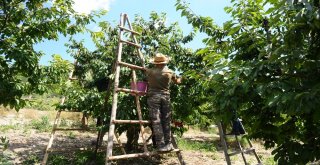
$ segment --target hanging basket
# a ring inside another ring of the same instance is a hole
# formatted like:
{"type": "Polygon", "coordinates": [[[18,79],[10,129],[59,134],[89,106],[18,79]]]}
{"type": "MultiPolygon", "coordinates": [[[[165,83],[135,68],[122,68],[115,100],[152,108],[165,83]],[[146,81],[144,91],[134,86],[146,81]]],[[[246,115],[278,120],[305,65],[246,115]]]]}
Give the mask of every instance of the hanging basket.
{"type": "MultiPolygon", "coordinates": [[[[138,93],[137,95],[141,96],[146,94],[147,90],[147,82],[141,81],[137,81],[139,82],[136,82],[137,87],[137,91],[141,92],[143,93],[138,93]]],[[[135,87],[133,82],[131,82],[131,90],[135,90],[135,87]]],[[[134,95],[134,93],[130,93],[133,95],[134,95]]]]}

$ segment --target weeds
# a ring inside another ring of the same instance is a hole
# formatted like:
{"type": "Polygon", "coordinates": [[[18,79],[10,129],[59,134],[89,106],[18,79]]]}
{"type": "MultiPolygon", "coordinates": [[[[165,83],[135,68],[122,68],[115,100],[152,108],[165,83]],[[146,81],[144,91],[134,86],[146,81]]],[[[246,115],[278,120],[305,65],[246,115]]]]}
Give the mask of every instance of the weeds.
{"type": "Polygon", "coordinates": [[[216,152],[217,150],[213,141],[197,141],[185,139],[179,138],[177,138],[178,145],[180,149],[185,150],[189,150],[198,151],[198,150],[206,152],[216,152]]]}
{"type": "Polygon", "coordinates": [[[90,151],[79,151],[71,154],[74,156],[57,155],[53,155],[49,157],[47,165],[57,165],[74,164],[104,164],[105,159],[104,161],[105,154],[103,153],[98,153],[95,157],[94,152],[90,151]]]}
{"type": "MultiPolygon", "coordinates": [[[[270,165],[274,165],[278,164],[275,162],[273,157],[269,157],[263,160],[263,164],[270,165]]],[[[261,157],[260,156],[260,158],[261,158],[261,157]]]]}
{"type": "Polygon", "coordinates": [[[69,132],[68,135],[69,138],[72,139],[76,139],[76,137],[75,133],[71,132],[69,132]]]}
{"type": "Polygon", "coordinates": [[[59,125],[62,127],[67,127],[69,125],[67,120],[63,118],[63,120],[62,118],[59,125]]]}
{"type": "Polygon", "coordinates": [[[55,104],[58,103],[59,103],[60,99],[59,97],[47,95],[34,95],[29,98],[29,104],[27,104],[25,108],[29,108],[34,109],[45,111],[51,111],[55,110],[55,104]]]}
{"type": "Polygon", "coordinates": [[[11,164],[9,160],[8,155],[7,157],[4,153],[3,155],[3,152],[0,152],[0,164],[3,165],[10,165],[11,164]]]}
{"type": "Polygon", "coordinates": [[[71,164],[70,160],[65,156],[63,155],[54,155],[50,156],[50,157],[48,161],[48,164],[51,165],[62,165],[71,164]]]}
{"type": "Polygon", "coordinates": [[[29,156],[28,157],[25,161],[24,160],[22,164],[25,165],[31,165],[40,164],[40,160],[39,156],[33,154],[29,156]]]}
{"type": "Polygon", "coordinates": [[[4,150],[3,151],[7,149],[9,144],[9,140],[6,138],[8,137],[2,136],[0,138],[1,142],[0,140],[0,149],[4,150]]]}
{"type": "Polygon", "coordinates": [[[32,128],[40,131],[41,132],[49,132],[51,128],[50,121],[49,123],[49,118],[47,116],[43,116],[42,115],[41,120],[32,120],[31,122],[31,126],[32,128]]]}
{"type": "Polygon", "coordinates": [[[0,125],[0,132],[3,132],[4,133],[8,131],[9,130],[18,130],[19,128],[20,127],[16,124],[14,125],[0,125]]]}

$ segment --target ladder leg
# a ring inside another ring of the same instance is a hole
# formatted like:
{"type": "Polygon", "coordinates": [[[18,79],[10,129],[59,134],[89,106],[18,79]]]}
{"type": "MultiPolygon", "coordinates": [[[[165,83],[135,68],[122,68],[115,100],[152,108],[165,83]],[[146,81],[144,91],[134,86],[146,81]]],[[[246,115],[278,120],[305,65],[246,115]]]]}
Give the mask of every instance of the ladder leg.
{"type": "MultiPolygon", "coordinates": [[[[255,150],[253,150],[254,156],[255,154],[256,160],[259,162],[257,163],[261,163],[261,161],[257,154],[255,150]]],[[[250,148],[253,148],[253,146],[251,142],[248,138],[246,138],[249,144],[250,148]]]]}
{"type": "Polygon", "coordinates": [[[116,90],[117,90],[118,84],[119,82],[120,66],[117,66],[116,70],[115,81],[115,86],[113,94],[113,99],[112,108],[110,124],[109,128],[108,137],[107,151],[106,158],[106,165],[110,165],[112,163],[108,162],[108,160],[109,157],[112,156],[113,143],[113,139],[115,130],[115,123],[113,122],[116,118],[116,112],[117,106],[118,94],[116,90]]]}
{"type": "Polygon", "coordinates": [[[228,151],[227,145],[225,137],[225,132],[223,130],[222,123],[220,122],[218,122],[217,126],[218,124],[218,126],[220,138],[224,152],[227,164],[227,165],[231,165],[231,161],[229,156],[228,151]]]}
{"type": "MultiPolygon", "coordinates": [[[[138,115],[139,121],[142,121],[142,116],[140,102],[139,97],[136,93],[135,95],[135,98],[136,104],[138,115]]],[[[140,122],[141,137],[143,141],[144,148],[144,152],[148,152],[146,138],[144,136],[144,127],[142,123],[140,122]]],[[[135,70],[132,70],[132,77],[133,81],[135,90],[137,90],[137,87],[136,74],[135,70]]]]}
{"type": "MultiPolygon", "coordinates": [[[[115,123],[113,122],[116,118],[116,114],[118,98],[118,91],[117,91],[119,84],[120,69],[120,65],[117,63],[121,61],[122,49],[122,42],[119,42],[118,49],[118,50],[115,73],[114,84],[113,96],[112,107],[111,113],[109,130],[108,135],[108,140],[107,149],[105,165],[111,165],[110,161],[109,163],[109,157],[113,156],[112,155],[113,144],[113,140],[115,128],[115,123]]],[[[121,28],[123,25],[124,20],[124,16],[125,15],[121,14],[120,23],[121,28]]],[[[122,32],[120,29],[119,36],[119,40],[121,40],[122,32]]]]}
{"type": "MultiPolygon", "coordinates": [[[[143,56],[139,48],[138,49],[137,47],[138,55],[140,58],[140,59],[142,62],[143,68],[145,65],[145,61],[143,56]]],[[[127,15],[125,15],[126,19],[128,23],[129,28],[131,31],[132,29],[133,31],[132,26],[127,15]]],[[[135,36],[136,35],[131,34],[133,35],[131,35],[133,39],[135,44],[138,44],[137,40],[135,36]]]]}
{"type": "Polygon", "coordinates": [[[52,146],[54,138],[54,137],[58,123],[60,116],[61,112],[60,109],[57,113],[54,123],[53,128],[51,133],[49,142],[47,146],[43,160],[41,164],[44,165],[47,163],[48,158],[49,154],[49,150],[52,146]]]}
{"type": "Polygon", "coordinates": [[[115,132],[115,136],[118,143],[124,155],[125,153],[126,155],[126,152],[121,142],[119,135],[116,133],[115,132]]]}
{"type": "Polygon", "coordinates": [[[82,123],[81,127],[84,129],[89,129],[88,124],[88,114],[85,112],[83,112],[83,115],[81,121],[81,125],[82,123]]]}
{"type": "MultiPolygon", "coordinates": [[[[115,120],[116,116],[117,100],[118,99],[117,96],[118,95],[116,91],[114,91],[113,102],[112,108],[111,119],[109,128],[108,137],[107,149],[106,158],[106,165],[112,165],[110,164],[112,163],[108,162],[108,158],[111,156],[112,156],[113,143],[113,139],[115,130],[115,125],[113,121],[115,120]]],[[[117,69],[117,70],[121,70],[119,69],[121,68],[117,69]]]]}
{"type": "Polygon", "coordinates": [[[236,140],[241,152],[241,154],[245,164],[246,165],[248,164],[245,157],[244,153],[243,152],[242,153],[243,149],[237,135],[235,135],[236,140]]]}
{"type": "MultiPolygon", "coordinates": [[[[181,165],[185,165],[186,164],[185,161],[184,161],[180,150],[176,152],[176,154],[179,160],[180,164],[181,165]]],[[[176,150],[177,148],[178,150],[178,146],[174,137],[173,134],[171,134],[172,144],[176,150]]]]}

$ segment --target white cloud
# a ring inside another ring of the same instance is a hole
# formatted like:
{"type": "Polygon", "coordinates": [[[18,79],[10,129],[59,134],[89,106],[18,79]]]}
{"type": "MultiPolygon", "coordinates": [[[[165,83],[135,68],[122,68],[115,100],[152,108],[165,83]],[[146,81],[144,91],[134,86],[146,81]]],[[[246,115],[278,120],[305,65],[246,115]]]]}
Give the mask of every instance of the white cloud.
{"type": "Polygon", "coordinates": [[[77,12],[83,14],[89,14],[94,10],[104,9],[105,10],[109,10],[110,6],[110,3],[114,0],[74,0],[75,4],[74,2],[73,9],[77,12]]]}

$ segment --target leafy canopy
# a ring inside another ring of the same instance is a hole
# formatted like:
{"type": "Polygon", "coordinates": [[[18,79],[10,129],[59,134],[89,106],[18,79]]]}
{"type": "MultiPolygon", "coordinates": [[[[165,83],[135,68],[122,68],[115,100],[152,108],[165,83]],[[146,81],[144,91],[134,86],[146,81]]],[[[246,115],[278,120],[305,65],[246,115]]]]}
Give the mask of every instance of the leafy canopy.
{"type": "MultiPolygon", "coordinates": [[[[320,67],[320,5],[319,0],[301,1],[282,0],[278,1],[272,0],[249,0],[231,1],[233,5],[224,9],[231,15],[232,19],[219,26],[214,23],[212,18],[199,16],[192,12],[185,2],[177,0],[176,7],[195,29],[207,34],[208,38],[204,40],[206,47],[198,51],[197,55],[203,58],[204,69],[196,71],[203,73],[201,79],[207,91],[212,91],[211,96],[212,108],[216,118],[227,121],[231,119],[234,112],[242,118],[248,129],[249,137],[264,140],[265,146],[269,148],[274,147],[273,153],[279,164],[304,164],[320,159],[320,98],[320,67]]],[[[195,76],[194,72],[190,72],[189,76],[195,76]]]]}
{"type": "Polygon", "coordinates": [[[73,35],[83,30],[84,26],[94,19],[92,15],[85,16],[83,15],[77,15],[72,8],[73,0],[57,0],[53,1],[45,0],[2,0],[0,3],[0,99],[1,97],[0,104],[5,106],[9,105],[14,108],[18,109],[24,106],[26,102],[21,97],[33,92],[40,93],[44,92],[46,89],[44,85],[45,71],[39,64],[39,58],[44,54],[34,50],[34,45],[42,42],[46,40],[58,40],[60,34],[65,35],[73,35]]]}

